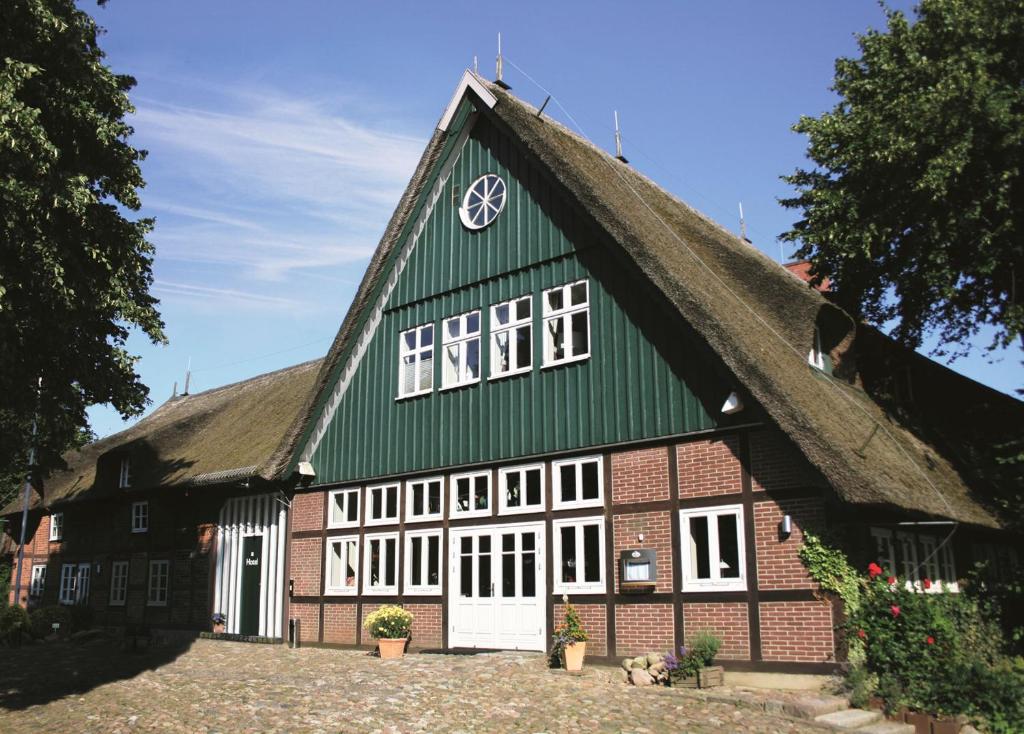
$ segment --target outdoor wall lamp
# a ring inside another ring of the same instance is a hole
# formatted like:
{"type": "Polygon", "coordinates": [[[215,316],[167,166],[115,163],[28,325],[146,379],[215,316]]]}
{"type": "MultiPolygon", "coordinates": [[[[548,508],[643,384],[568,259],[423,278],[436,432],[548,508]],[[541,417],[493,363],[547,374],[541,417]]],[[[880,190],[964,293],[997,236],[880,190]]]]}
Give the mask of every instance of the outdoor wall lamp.
{"type": "Polygon", "coordinates": [[[792,520],[791,515],[784,515],[779,525],[779,533],[782,540],[789,538],[792,533],[792,520]]]}

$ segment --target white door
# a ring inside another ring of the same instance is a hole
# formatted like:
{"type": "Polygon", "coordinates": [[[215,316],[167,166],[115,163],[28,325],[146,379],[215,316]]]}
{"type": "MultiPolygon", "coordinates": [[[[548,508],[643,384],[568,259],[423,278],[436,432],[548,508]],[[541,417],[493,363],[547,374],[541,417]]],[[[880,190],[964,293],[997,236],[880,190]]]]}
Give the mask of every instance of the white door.
{"type": "Polygon", "coordinates": [[[535,523],[460,529],[450,531],[449,646],[501,649],[545,650],[545,596],[543,558],[544,539],[543,524],[535,523]]]}

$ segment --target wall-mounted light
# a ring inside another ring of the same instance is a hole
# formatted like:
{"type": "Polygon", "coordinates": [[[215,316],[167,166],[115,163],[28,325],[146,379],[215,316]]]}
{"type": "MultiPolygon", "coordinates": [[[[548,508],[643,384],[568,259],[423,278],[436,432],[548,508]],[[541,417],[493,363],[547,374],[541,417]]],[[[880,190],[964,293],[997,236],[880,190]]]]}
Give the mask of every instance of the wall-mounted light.
{"type": "Polygon", "coordinates": [[[95,575],[98,576],[101,574],[101,567],[102,569],[101,563],[97,562],[96,564],[95,562],[95,575]]]}
{"type": "Polygon", "coordinates": [[[290,598],[294,596],[294,579],[289,579],[289,588],[288,592],[290,598]]]}
{"type": "Polygon", "coordinates": [[[638,542],[642,543],[644,541],[644,537],[645,537],[643,533],[639,533],[637,536],[638,542]]]}
{"type": "Polygon", "coordinates": [[[779,524],[779,532],[781,539],[786,540],[792,533],[792,519],[790,515],[785,514],[779,524]]]}

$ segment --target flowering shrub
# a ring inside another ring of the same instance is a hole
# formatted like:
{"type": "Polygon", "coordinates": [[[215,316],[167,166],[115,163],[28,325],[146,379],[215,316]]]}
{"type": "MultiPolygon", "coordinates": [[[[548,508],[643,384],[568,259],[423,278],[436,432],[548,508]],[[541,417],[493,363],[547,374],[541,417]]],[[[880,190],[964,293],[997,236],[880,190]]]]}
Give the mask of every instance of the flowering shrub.
{"type": "Polygon", "coordinates": [[[550,654],[553,665],[557,661],[566,646],[578,642],[585,642],[589,639],[577,610],[568,600],[567,594],[562,596],[565,607],[563,622],[555,626],[553,637],[553,646],[550,654]]]}
{"type": "Polygon", "coordinates": [[[221,612],[217,612],[212,615],[211,620],[215,625],[226,625],[227,618],[226,614],[221,612]]]}
{"type": "Polygon", "coordinates": [[[664,659],[666,670],[669,671],[670,678],[674,681],[695,676],[699,670],[710,665],[721,646],[721,640],[711,632],[701,631],[694,635],[690,647],[684,646],[680,647],[678,656],[671,652],[667,653],[664,659]]]}
{"type": "Polygon", "coordinates": [[[402,607],[395,605],[384,605],[367,615],[363,622],[363,627],[376,639],[403,639],[409,636],[413,619],[413,615],[402,607]]]}

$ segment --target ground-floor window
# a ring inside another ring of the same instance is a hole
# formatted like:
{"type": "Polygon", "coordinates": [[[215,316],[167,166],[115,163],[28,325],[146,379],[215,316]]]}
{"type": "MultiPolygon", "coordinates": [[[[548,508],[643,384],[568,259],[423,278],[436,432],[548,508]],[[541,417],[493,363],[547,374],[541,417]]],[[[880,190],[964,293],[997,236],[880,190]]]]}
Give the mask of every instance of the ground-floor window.
{"type": "Polygon", "coordinates": [[[358,536],[348,536],[346,537],[329,539],[327,545],[325,593],[331,595],[356,593],[358,586],[358,536]]]}
{"type": "Polygon", "coordinates": [[[147,606],[166,606],[168,602],[169,574],[169,561],[165,560],[150,561],[147,602],[147,606]]]}
{"type": "Polygon", "coordinates": [[[398,537],[397,533],[366,536],[365,541],[364,585],[363,592],[367,594],[397,594],[397,585],[398,537]]]}
{"type": "Polygon", "coordinates": [[[745,569],[743,513],[741,504],[680,511],[682,546],[683,591],[716,590],[747,590],[745,569]]]}
{"type": "Polygon", "coordinates": [[[441,594],[441,549],[442,535],[440,531],[408,532],[405,537],[405,592],[409,594],[441,594]]]}
{"type": "Polygon", "coordinates": [[[557,520],[553,523],[554,543],[555,582],[553,592],[558,593],[599,593],[605,591],[604,560],[604,517],[582,519],[557,520]]]}
{"type": "Polygon", "coordinates": [[[62,565],[59,599],[60,604],[83,604],[88,602],[90,583],[90,574],[91,566],[88,562],[79,564],[66,564],[62,565]]]}
{"type": "Polygon", "coordinates": [[[1019,556],[1015,548],[1008,545],[999,545],[992,543],[976,543],[973,547],[974,561],[985,564],[989,574],[996,579],[1003,581],[1009,581],[1013,578],[1015,570],[1019,562],[1019,556]]]}
{"type": "Polygon", "coordinates": [[[46,569],[46,565],[33,565],[31,571],[31,577],[29,589],[29,595],[33,598],[40,598],[43,594],[45,585],[46,569]]]}
{"type": "Polygon", "coordinates": [[[114,561],[111,567],[111,580],[110,605],[115,606],[125,606],[128,580],[129,561],[114,561]]]}
{"type": "Polygon", "coordinates": [[[952,545],[939,535],[908,530],[893,531],[887,528],[872,527],[870,531],[875,543],[878,562],[886,574],[903,576],[909,585],[920,590],[935,593],[943,591],[959,591],[952,545]]]}

